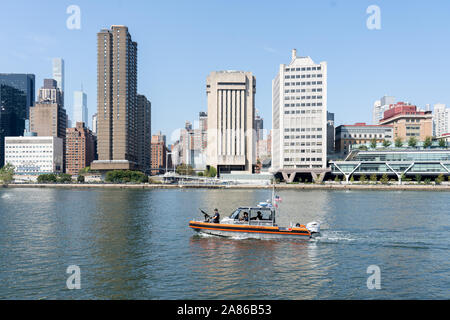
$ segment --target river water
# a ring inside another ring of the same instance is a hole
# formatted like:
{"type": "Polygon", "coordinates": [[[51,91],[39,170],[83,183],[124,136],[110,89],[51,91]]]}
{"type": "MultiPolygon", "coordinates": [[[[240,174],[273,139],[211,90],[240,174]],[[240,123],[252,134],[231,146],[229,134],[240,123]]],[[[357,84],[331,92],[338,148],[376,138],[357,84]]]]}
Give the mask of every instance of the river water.
{"type": "Polygon", "coordinates": [[[210,211],[217,206],[223,216],[229,214],[238,206],[255,204],[271,197],[269,190],[213,190],[191,189],[187,190],[73,189],[46,188],[42,189],[0,188],[0,299],[450,299],[450,192],[398,191],[327,191],[323,190],[301,191],[288,190],[278,192],[282,199],[277,223],[281,225],[318,220],[322,222],[322,236],[312,240],[242,240],[198,235],[188,227],[189,219],[201,217],[199,208],[210,211]],[[81,290],[69,290],[65,282],[70,275],[65,270],[71,265],[79,265],[81,290]],[[366,273],[369,266],[379,266],[380,289],[369,289],[366,282],[373,273],[366,273]]]}

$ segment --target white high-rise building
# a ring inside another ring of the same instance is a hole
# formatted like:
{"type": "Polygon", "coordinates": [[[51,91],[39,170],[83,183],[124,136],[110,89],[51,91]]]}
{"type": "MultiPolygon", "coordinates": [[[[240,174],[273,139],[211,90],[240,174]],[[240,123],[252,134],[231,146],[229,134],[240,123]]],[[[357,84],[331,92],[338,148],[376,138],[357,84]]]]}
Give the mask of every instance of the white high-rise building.
{"type": "Polygon", "coordinates": [[[438,137],[439,137],[446,133],[450,133],[450,108],[446,108],[446,104],[435,104],[434,106],[433,121],[433,136],[438,137]]]}
{"type": "Polygon", "coordinates": [[[317,64],[309,57],[298,57],[294,48],[291,61],[288,65],[281,64],[277,75],[272,82],[272,126],[273,130],[272,143],[272,172],[285,171],[290,172],[316,171],[312,169],[326,168],[327,158],[327,62],[317,64]]]}
{"type": "Polygon", "coordinates": [[[380,121],[384,117],[384,113],[388,108],[389,110],[389,106],[396,103],[395,101],[395,97],[389,96],[383,96],[381,99],[374,102],[373,109],[372,124],[374,125],[378,125],[380,121]]]}
{"type": "Polygon", "coordinates": [[[87,94],[82,91],[75,91],[74,94],[73,116],[73,118],[74,123],[80,122],[84,122],[87,128],[88,124],[88,117],[87,98],[87,94]]]}
{"type": "Polygon", "coordinates": [[[65,73],[64,69],[64,60],[61,58],[54,58],[52,61],[52,78],[57,81],[57,88],[59,88],[60,89],[63,101],[64,103],[65,82],[64,77],[65,73]]]}

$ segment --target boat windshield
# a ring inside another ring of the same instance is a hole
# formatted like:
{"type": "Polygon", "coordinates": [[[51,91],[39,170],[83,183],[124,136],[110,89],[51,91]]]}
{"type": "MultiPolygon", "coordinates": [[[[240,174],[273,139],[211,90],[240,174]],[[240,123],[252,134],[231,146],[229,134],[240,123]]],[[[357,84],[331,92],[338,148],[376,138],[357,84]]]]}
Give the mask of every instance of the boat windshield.
{"type": "Polygon", "coordinates": [[[231,219],[238,219],[240,211],[242,210],[238,209],[234,211],[230,216],[231,219]]]}

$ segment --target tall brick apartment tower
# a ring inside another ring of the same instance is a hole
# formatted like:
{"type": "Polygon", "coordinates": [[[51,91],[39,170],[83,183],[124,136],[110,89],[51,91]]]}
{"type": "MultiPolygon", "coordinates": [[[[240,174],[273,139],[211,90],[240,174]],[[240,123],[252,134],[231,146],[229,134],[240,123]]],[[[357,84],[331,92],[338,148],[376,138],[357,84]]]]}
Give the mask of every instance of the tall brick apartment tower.
{"type": "Polygon", "coordinates": [[[97,35],[97,100],[98,106],[97,113],[98,125],[97,140],[98,160],[94,161],[90,167],[95,170],[137,169],[139,160],[138,143],[138,128],[137,123],[138,119],[137,104],[137,43],[133,41],[127,27],[114,25],[109,29],[103,29],[97,35]]]}
{"type": "Polygon", "coordinates": [[[138,135],[137,138],[138,160],[140,170],[147,174],[150,174],[151,160],[151,102],[147,99],[145,95],[137,94],[137,113],[138,117],[137,126],[138,135]]]}

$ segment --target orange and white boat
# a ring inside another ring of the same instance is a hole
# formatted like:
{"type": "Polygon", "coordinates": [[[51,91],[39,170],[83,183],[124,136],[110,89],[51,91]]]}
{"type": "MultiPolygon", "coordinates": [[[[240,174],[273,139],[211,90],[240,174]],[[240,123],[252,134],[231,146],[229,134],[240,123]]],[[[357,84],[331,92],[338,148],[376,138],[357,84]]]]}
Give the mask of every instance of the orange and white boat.
{"type": "Polygon", "coordinates": [[[244,238],[265,239],[296,238],[304,238],[308,239],[320,233],[320,224],[317,222],[309,222],[306,226],[299,223],[286,227],[281,227],[276,224],[276,210],[270,202],[265,202],[253,207],[240,207],[233,212],[230,216],[222,219],[217,223],[212,222],[210,217],[206,212],[202,211],[205,217],[205,220],[193,220],[189,222],[189,227],[198,232],[208,234],[219,236],[244,238]]]}

